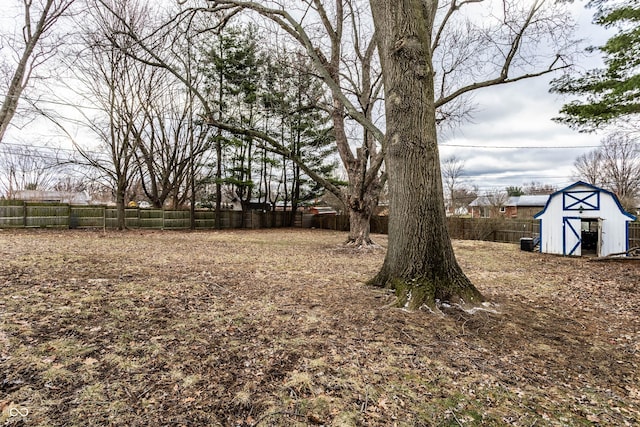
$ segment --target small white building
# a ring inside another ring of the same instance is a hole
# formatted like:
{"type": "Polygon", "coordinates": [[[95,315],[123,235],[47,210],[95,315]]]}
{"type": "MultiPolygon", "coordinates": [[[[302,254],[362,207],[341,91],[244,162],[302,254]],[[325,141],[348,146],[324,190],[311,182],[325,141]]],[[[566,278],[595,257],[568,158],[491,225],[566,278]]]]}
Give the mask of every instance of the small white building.
{"type": "Polygon", "coordinates": [[[623,209],[615,194],[587,183],[579,181],[552,194],[541,212],[533,217],[540,220],[540,251],[546,253],[579,256],[589,254],[600,256],[605,256],[615,253],[628,251],[628,222],[633,221],[637,218],[623,209]]]}

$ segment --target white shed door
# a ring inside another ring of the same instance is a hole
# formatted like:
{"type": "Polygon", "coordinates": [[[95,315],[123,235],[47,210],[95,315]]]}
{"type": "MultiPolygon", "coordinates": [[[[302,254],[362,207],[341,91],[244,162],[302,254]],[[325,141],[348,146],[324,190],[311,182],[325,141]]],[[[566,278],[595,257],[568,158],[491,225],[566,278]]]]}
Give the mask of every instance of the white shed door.
{"type": "Polygon", "coordinates": [[[599,217],[598,222],[598,233],[597,252],[597,256],[603,256],[602,251],[602,243],[603,235],[602,231],[603,219],[599,217]]]}
{"type": "Polygon", "coordinates": [[[577,217],[563,217],[563,255],[570,255],[581,256],[581,245],[582,241],[581,236],[581,218],[577,217]]]}

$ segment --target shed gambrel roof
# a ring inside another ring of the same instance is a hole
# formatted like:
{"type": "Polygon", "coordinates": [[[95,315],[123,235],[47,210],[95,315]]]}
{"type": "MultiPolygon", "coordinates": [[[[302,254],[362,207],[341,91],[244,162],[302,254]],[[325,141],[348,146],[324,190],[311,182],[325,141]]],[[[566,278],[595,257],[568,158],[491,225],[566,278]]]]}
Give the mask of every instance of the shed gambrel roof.
{"type": "Polygon", "coordinates": [[[536,219],[543,215],[547,209],[553,198],[564,193],[569,191],[577,187],[588,187],[594,191],[598,191],[606,194],[611,196],[616,203],[621,212],[626,216],[630,218],[631,222],[636,220],[636,216],[633,215],[625,211],[625,210],[620,203],[616,195],[612,192],[596,186],[592,184],[581,181],[578,181],[570,185],[551,194],[548,199],[547,203],[545,205],[543,210],[534,215],[534,219],[536,219]]]}

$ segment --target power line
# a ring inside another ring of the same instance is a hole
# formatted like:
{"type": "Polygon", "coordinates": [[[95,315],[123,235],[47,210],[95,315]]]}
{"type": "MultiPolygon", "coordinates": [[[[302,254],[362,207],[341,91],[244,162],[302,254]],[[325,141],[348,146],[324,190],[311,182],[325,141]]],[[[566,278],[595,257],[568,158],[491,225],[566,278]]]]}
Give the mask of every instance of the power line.
{"type": "Polygon", "coordinates": [[[601,146],[599,145],[570,146],[506,146],[484,145],[474,145],[452,144],[444,143],[439,145],[442,147],[472,148],[500,149],[560,149],[574,149],[597,148],[601,146]]]}
{"type": "MultiPolygon", "coordinates": [[[[9,142],[0,142],[0,148],[5,145],[17,147],[25,149],[41,150],[45,151],[54,152],[65,152],[73,154],[77,154],[78,150],[72,148],[54,147],[45,146],[29,144],[9,142]]],[[[83,152],[97,156],[103,156],[107,153],[98,151],[88,150],[82,150],[83,152]]],[[[14,152],[10,153],[20,155],[21,153],[14,152]]]]}

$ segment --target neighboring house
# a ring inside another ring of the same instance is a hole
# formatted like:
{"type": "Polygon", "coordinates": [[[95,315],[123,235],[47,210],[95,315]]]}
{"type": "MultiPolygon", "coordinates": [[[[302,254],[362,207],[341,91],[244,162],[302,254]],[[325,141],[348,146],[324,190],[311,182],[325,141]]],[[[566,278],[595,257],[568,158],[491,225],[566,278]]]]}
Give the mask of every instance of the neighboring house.
{"type": "Polygon", "coordinates": [[[623,209],[615,194],[603,189],[584,182],[579,181],[552,194],[543,210],[533,217],[540,220],[540,251],[553,254],[578,256],[588,254],[603,256],[618,253],[625,253],[628,249],[628,224],[637,218],[623,209]]]}
{"type": "Polygon", "coordinates": [[[446,212],[446,216],[465,216],[470,214],[469,208],[464,206],[455,208],[449,205],[446,205],[445,208],[446,212]]]}
{"type": "Polygon", "coordinates": [[[524,196],[511,196],[503,203],[497,203],[486,196],[482,196],[477,198],[468,205],[472,218],[489,218],[502,217],[507,218],[530,219],[544,207],[550,195],[526,195],[524,196]]]}
{"type": "MultiPolygon", "coordinates": [[[[221,186],[221,210],[242,211],[243,209],[241,199],[233,189],[231,186],[221,186]]],[[[196,203],[197,208],[215,209],[216,204],[215,197],[216,199],[215,188],[212,184],[205,188],[205,194],[207,195],[207,199],[196,203]]]]}
{"type": "Polygon", "coordinates": [[[492,211],[495,211],[494,203],[493,205],[487,196],[480,196],[471,202],[468,206],[469,212],[472,218],[490,218],[492,211]]]}
{"type": "Polygon", "coordinates": [[[337,215],[337,211],[333,208],[329,206],[313,206],[308,209],[308,212],[314,215],[337,215]]]}
{"type": "Polygon", "coordinates": [[[511,196],[505,205],[505,216],[510,218],[527,219],[533,218],[546,204],[550,196],[551,195],[525,195],[521,196],[511,196]]]}
{"type": "Polygon", "coordinates": [[[80,192],[64,191],[24,190],[19,191],[15,191],[13,195],[13,199],[31,202],[60,203],[65,203],[75,205],[90,205],[91,200],[87,192],[83,191],[80,192]]]}
{"type": "Polygon", "coordinates": [[[279,200],[275,202],[274,206],[275,211],[291,211],[292,209],[292,202],[290,201],[285,201],[279,200]]]}

